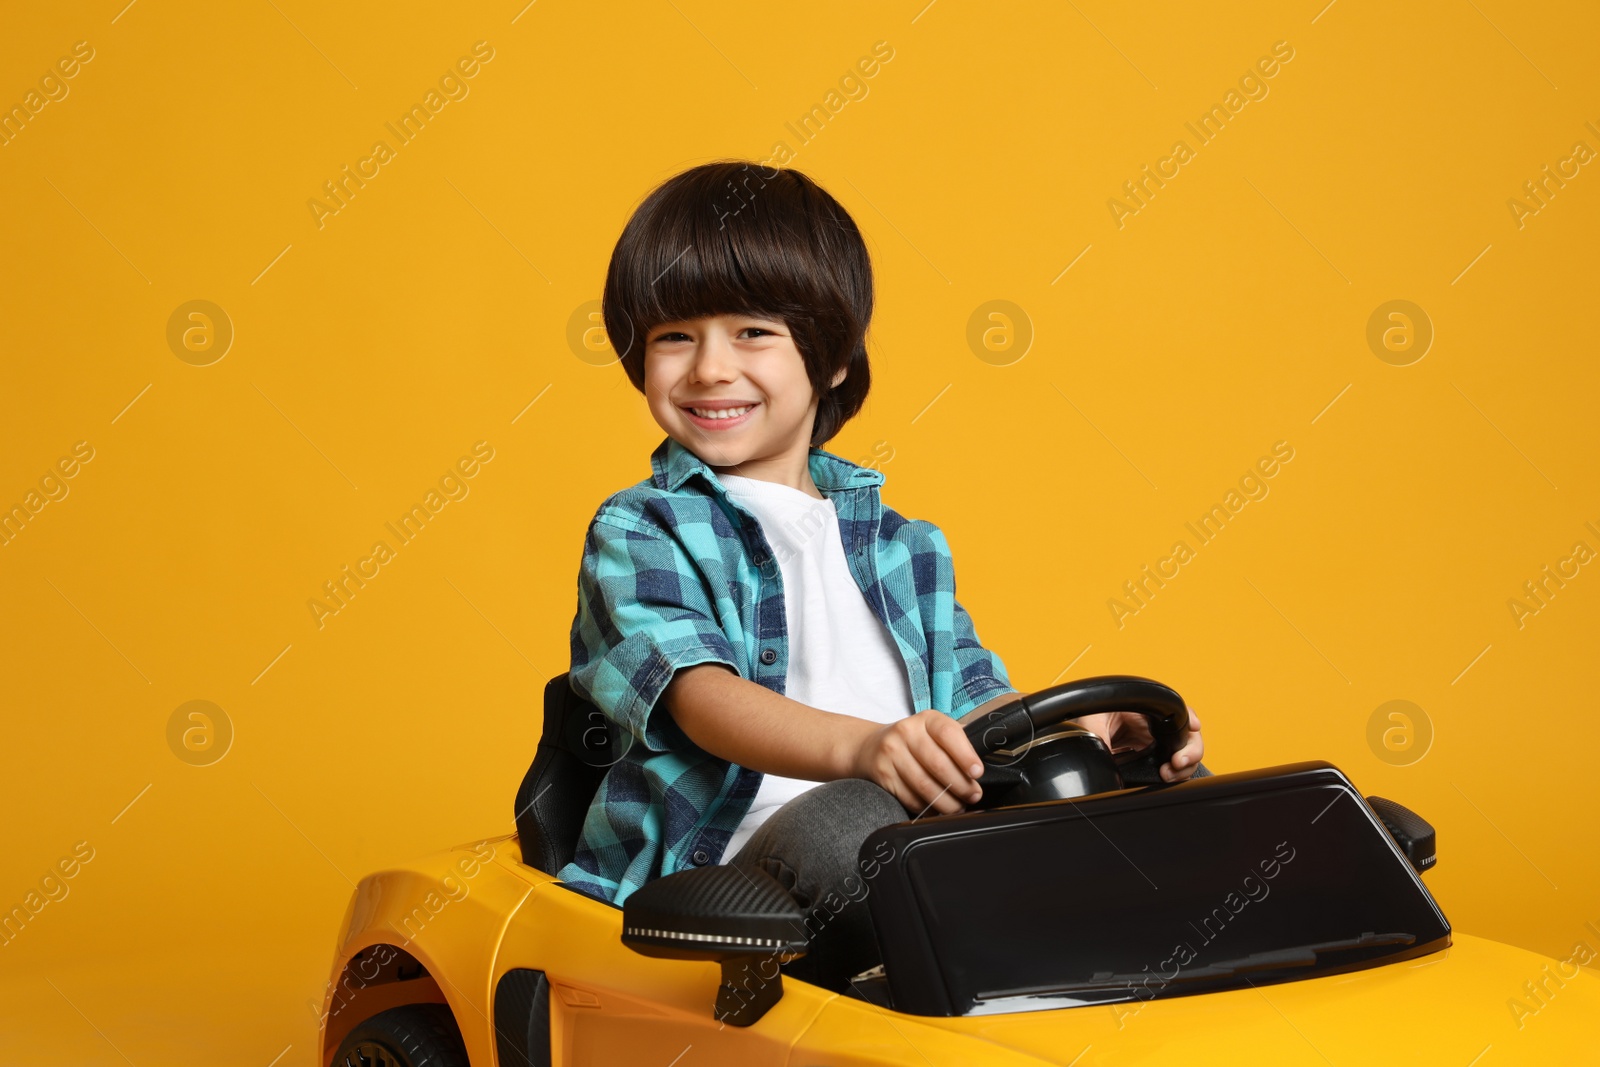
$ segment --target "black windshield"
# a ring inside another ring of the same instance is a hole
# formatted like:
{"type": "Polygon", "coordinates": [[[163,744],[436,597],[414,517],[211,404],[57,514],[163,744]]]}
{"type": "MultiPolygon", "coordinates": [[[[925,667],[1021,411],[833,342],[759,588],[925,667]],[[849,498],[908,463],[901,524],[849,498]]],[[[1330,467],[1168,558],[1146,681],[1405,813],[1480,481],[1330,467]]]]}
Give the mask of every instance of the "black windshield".
{"type": "Polygon", "coordinates": [[[945,818],[887,831],[901,835],[898,865],[886,872],[880,909],[899,906],[899,919],[890,921],[884,958],[902,1010],[959,1014],[1139,1000],[1326,974],[1427,952],[1448,943],[1449,928],[1428,893],[1344,775],[1325,765],[1299,765],[1286,773],[1220,776],[1166,789],[945,818]],[[894,965],[914,966],[915,941],[936,971],[922,994],[902,995],[894,965]]]}

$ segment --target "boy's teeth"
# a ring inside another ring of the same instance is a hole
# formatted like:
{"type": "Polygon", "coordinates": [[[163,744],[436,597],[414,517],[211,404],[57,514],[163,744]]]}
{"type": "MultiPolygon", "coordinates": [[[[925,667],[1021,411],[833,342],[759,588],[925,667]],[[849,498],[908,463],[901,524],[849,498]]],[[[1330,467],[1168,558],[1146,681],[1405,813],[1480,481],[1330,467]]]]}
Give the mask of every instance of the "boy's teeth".
{"type": "Polygon", "coordinates": [[[739,417],[752,407],[748,405],[743,407],[717,410],[690,408],[697,416],[710,419],[719,419],[739,417]]]}

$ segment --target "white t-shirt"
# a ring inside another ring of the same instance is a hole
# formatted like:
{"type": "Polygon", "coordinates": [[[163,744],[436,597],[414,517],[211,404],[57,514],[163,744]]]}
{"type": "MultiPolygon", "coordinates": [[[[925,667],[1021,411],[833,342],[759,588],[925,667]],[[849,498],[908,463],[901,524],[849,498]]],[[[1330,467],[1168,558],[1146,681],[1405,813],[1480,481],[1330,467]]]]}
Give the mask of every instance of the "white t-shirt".
{"type": "MultiPolygon", "coordinates": [[[[834,503],[782,484],[740,476],[717,475],[733,500],[756,516],[780,567],[788,634],[787,696],[808,706],[888,724],[914,713],[907,668],[890,632],[875,615],[848,568],[834,503]]],[[[751,806],[729,841],[721,862],[729,861],[763,822],[783,803],[821,783],[766,773],[751,806]]]]}

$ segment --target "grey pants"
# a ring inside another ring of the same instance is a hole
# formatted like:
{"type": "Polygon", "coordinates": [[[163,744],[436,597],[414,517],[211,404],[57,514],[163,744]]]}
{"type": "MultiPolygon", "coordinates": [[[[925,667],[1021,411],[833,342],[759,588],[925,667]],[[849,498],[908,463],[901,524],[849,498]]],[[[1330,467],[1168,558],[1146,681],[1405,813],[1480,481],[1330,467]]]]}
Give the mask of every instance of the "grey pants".
{"type": "Polygon", "coordinates": [[[908,820],[910,816],[894,796],[869,779],[847,778],[819,784],[780,806],[754,833],[736,855],[723,861],[730,865],[766,871],[786,888],[802,911],[811,946],[805,956],[781,966],[784,973],[840,993],[848,987],[848,978],[881,962],[866,899],[871,889],[868,871],[858,866],[858,854],[867,836],[880,827],[908,820]]]}
{"type": "MultiPolygon", "coordinates": [[[[726,864],[762,870],[778,880],[789,892],[803,912],[811,946],[805,956],[781,966],[783,973],[837,992],[846,992],[851,977],[882,962],[866,900],[879,865],[859,858],[862,845],[873,830],[912,818],[895,797],[875,783],[850,777],[820,784],[781,805],[726,864]]],[[[1212,774],[1202,763],[1195,772],[1196,778],[1212,774]]]]}

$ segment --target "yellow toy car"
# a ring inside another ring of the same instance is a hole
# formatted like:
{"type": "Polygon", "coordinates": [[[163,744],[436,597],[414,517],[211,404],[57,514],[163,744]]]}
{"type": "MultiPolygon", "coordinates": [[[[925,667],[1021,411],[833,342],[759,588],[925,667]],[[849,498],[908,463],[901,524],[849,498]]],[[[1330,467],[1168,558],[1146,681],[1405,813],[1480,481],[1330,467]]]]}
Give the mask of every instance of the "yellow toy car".
{"type": "Polygon", "coordinates": [[[1024,696],[967,729],[985,763],[985,809],[907,821],[875,831],[861,848],[863,879],[883,962],[838,993],[786,975],[781,965],[805,952],[807,931],[799,910],[777,881],[729,865],[691,868],[650,881],[618,907],[570,889],[550,875],[570,860],[586,810],[620,740],[608,719],[572,691],[564,674],[546,686],[543,738],[516,802],[518,833],[465,845],[361,880],[340,929],[321,1030],[323,1064],[344,1067],[597,1065],[1055,1065],[1208,1063],[1481,1065],[1595,1062],[1600,980],[1580,969],[1593,952],[1559,961],[1452,931],[1419,875],[1434,863],[1432,827],[1396,803],[1362,796],[1336,767],[1311,763],[1132,787],[1123,778],[1155,767],[1182,742],[1183,700],[1159,683],[1120,675],[1083,680],[1024,696]],[[1152,724],[1153,746],[1116,760],[1073,718],[1114,707],[1144,712],[1152,724]]]}

